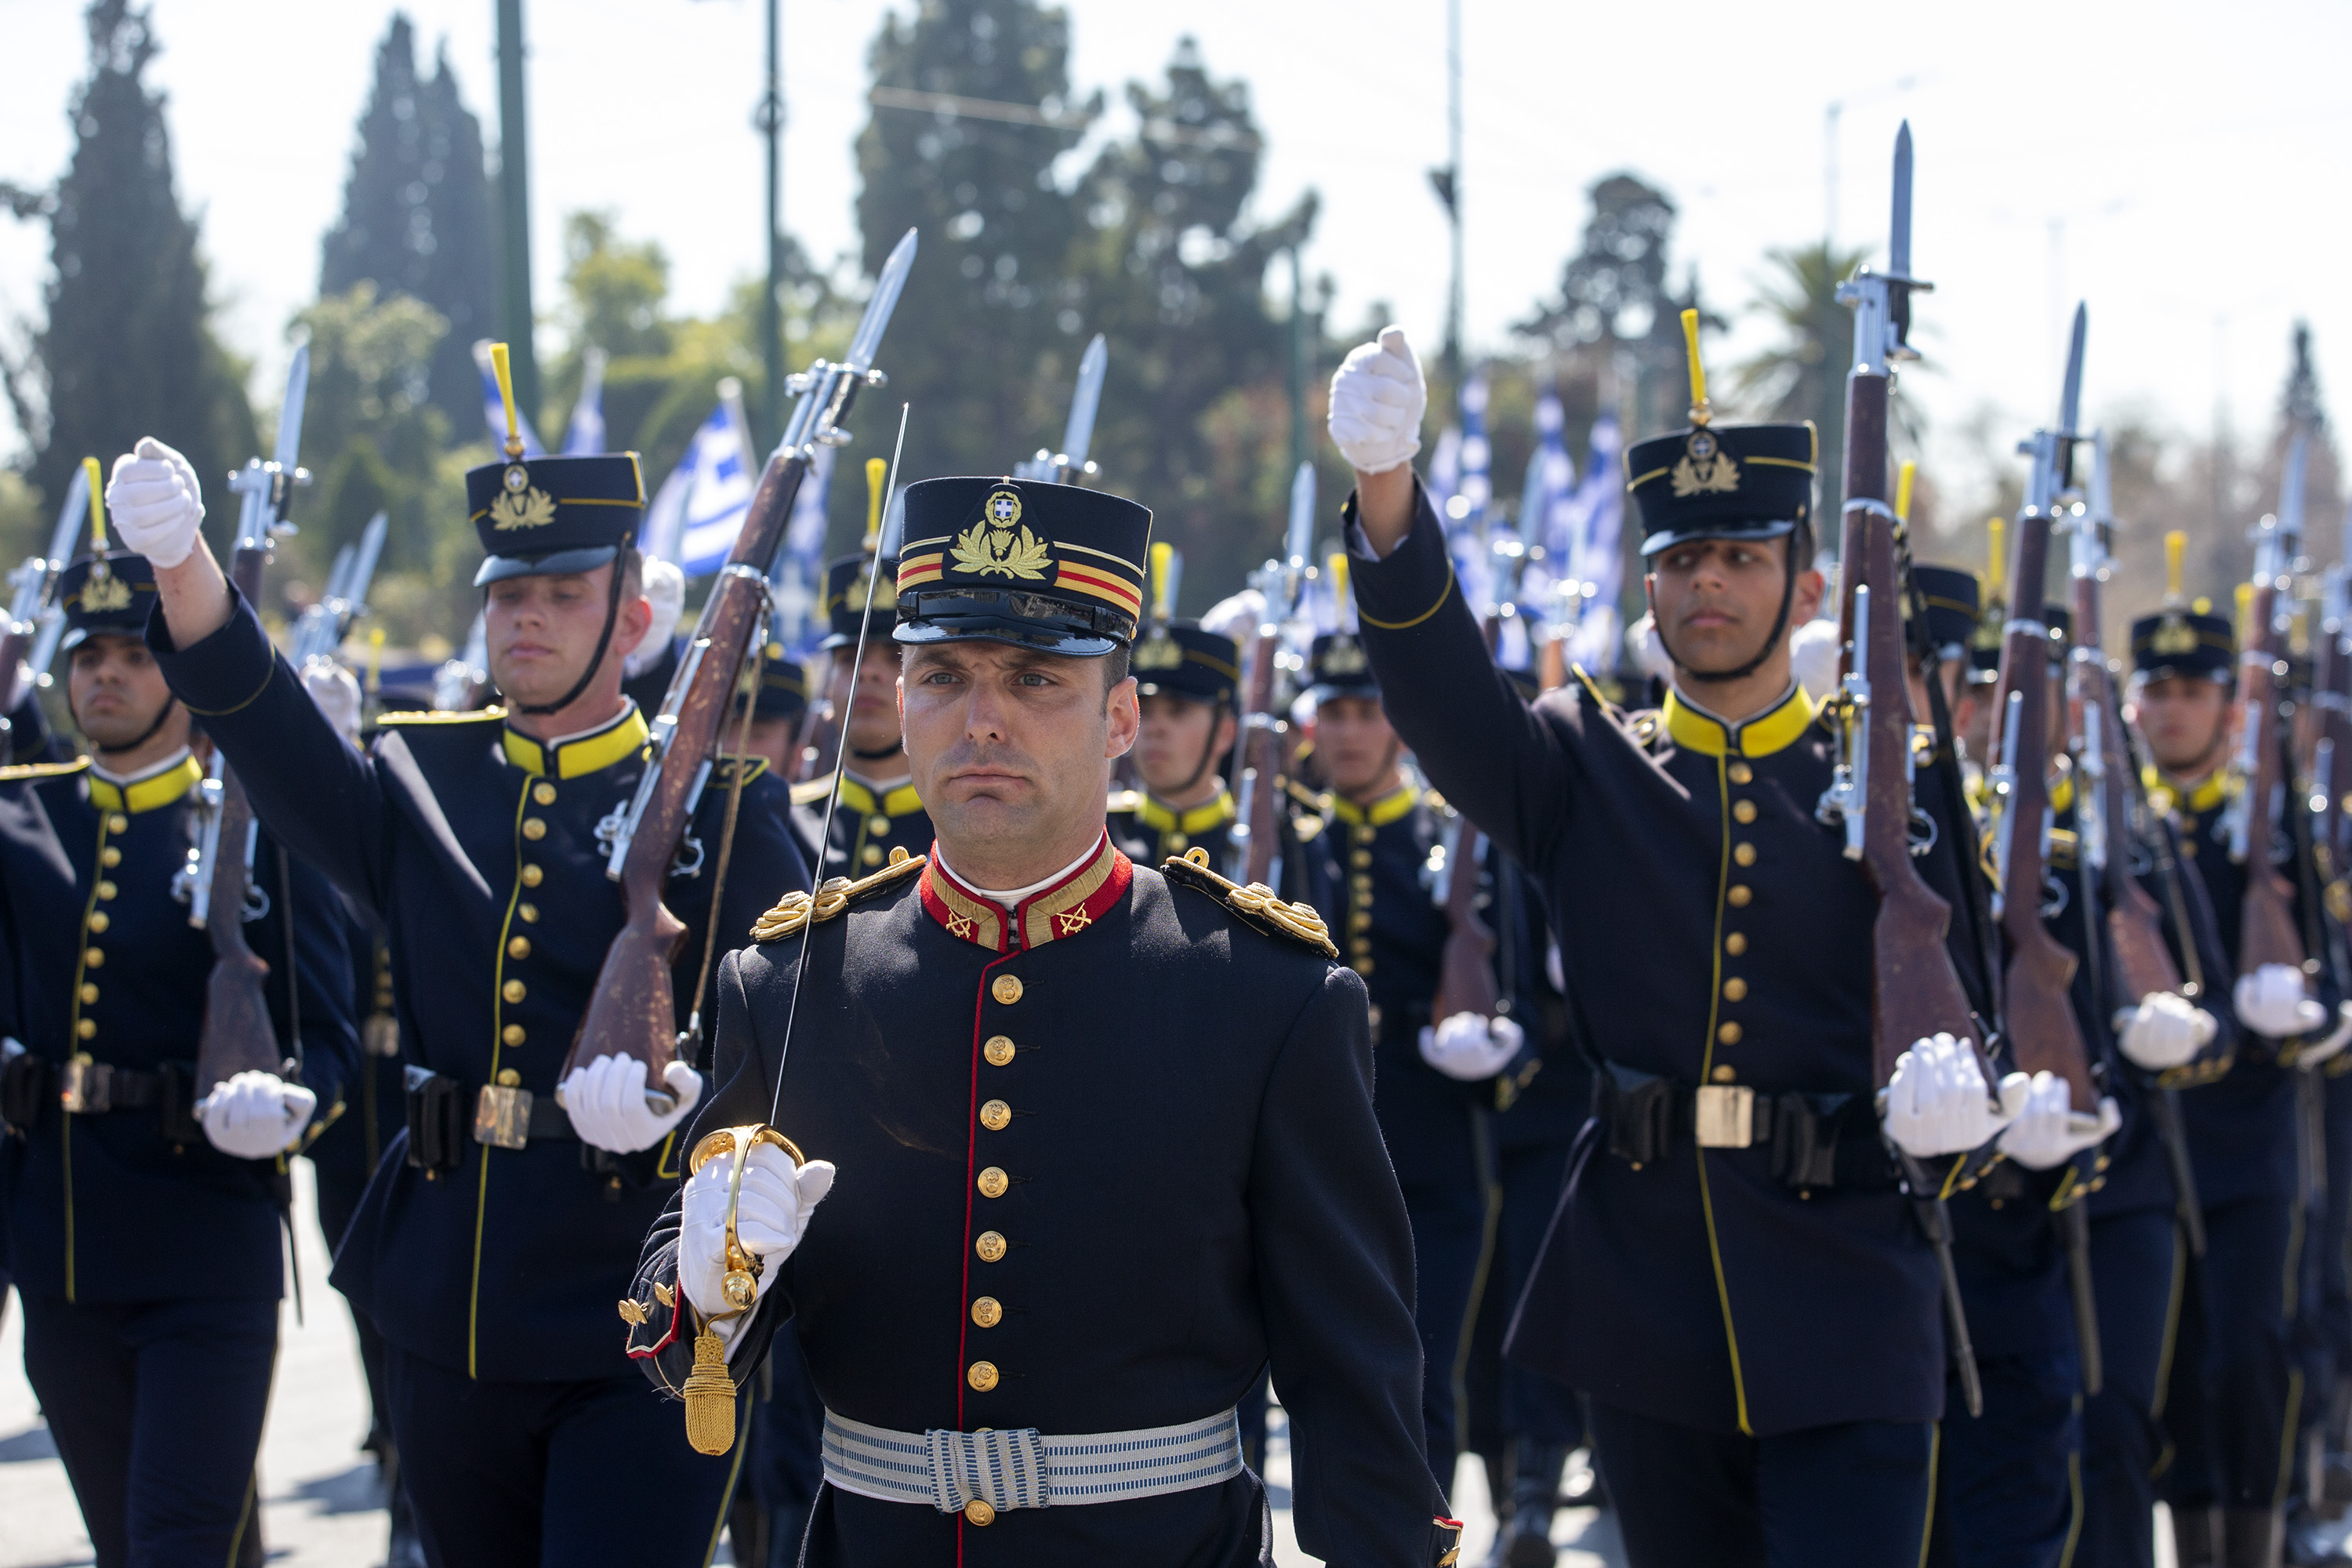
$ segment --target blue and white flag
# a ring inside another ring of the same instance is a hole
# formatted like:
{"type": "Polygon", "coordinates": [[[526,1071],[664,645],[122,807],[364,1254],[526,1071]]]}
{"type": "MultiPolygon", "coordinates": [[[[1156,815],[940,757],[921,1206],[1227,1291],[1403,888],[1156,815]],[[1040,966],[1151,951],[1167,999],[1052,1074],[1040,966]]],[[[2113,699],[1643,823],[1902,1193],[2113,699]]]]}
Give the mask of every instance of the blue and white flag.
{"type": "Polygon", "coordinates": [[[772,595],[779,605],[782,639],[796,657],[807,657],[829,630],[829,622],[814,615],[823,583],[830,476],[837,448],[821,444],[800,488],[782,543],[771,572],[772,595]]]}
{"type": "Polygon", "coordinates": [[[1538,439],[1523,480],[1519,506],[1519,529],[1527,543],[1541,552],[1527,564],[1520,582],[1522,606],[1552,626],[1574,619],[1581,603],[1580,594],[1573,602],[1569,597],[1576,542],[1570,514],[1576,490],[1575,465],[1564,441],[1564,411],[1555,387],[1548,383],[1540,389],[1533,415],[1538,439]]]}
{"type": "Polygon", "coordinates": [[[698,429],[679,467],[689,476],[686,498],[677,522],[674,559],[689,579],[715,573],[726,561],[747,516],[753,491],[753,477],[740,433],[722,402],[698,429]]]}
{"type": "MultiPolygon", "coordinates": [[[[489,340],[482,340],[474,345],[474,355],[481,379],[485,402],[486,425],[493,445],[502,450],[509,433],[501,397],[491,362],[489,340]]],[[[516,415],[517,431],[523,443],[523,456],[528,458],[546,456],[545,451],[530,425],[527,416],[519,406],[516,415]]]]}
{"type": "Polygon", "coordinates": [[[587,456],[606,452],[606,427],[602,407],[602,392],[606,356],[603,350],[592,346],[584,352],[582,386],[572,413],[563,451],[564,456],[587,456]]]}
{"type": "Polygon", "coordinates": [[[1484,418],[1489,403],[1489,386],[1483,374],[1475,373],[1465,380],[1460,392],[1460,437],[1454,454],[1455,470],[1452,490],[1441,510],[1450,551],[1465,597],[1483,615],[1495,605],[1496,575],[1486,531],[1487,507],[1492,499],[1491,448],[1484,418]]]}
{"type": "Polygon", "coordinates": [[[1594,670],[1610,671],[1617,668],[1622,632],[1617,605],[1623,581],[1622,537],[1626,491],[1622,470],[1622,432],[1614,416],[1602,414],[1591,426],[1585,476],[1571,503],[1575,544],[1571,556],[1571,574],[1580,584],[1586,606],[1566,650],[1569,660],[1594,670]]]}

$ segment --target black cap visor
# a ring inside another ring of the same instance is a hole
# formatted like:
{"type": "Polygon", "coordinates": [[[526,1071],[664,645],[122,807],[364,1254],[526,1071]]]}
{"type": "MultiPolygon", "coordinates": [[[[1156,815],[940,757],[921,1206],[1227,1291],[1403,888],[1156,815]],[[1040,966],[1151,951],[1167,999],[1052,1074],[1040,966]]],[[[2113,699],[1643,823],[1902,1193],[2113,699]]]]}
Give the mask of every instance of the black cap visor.
{"type": "Polygon", "coordinates": [[[584,574],[613,562],[618,554],[617,546],[603,545],[557,551],[534,556],[489,556],[485,559],[474,580],[474,587],[484,587],[495,582],[533,575],[565,575],[584,574]]]}
{"type": "Polygon", "coordinates": [[[1645,559],[1675,546],[1701,540],[1761,541],[1786,537],[1794,531],[1798,524],[1792,520],[1732,520],[1695,524],[1678,529],[1660,531],[1644,538],[1640,552],[1645,559]]]}
{"type": "Polygon", "coordinates": [[[1134,638],[1134,619],[1112,609],[1085,607],[1062,598],[1008,590],[961,587],[942,591],[905,593],[898,599],[899,622],[892,637],[903,646],[961,640],[988,640],[1071,657],[1101,657],[1134,638]]]}

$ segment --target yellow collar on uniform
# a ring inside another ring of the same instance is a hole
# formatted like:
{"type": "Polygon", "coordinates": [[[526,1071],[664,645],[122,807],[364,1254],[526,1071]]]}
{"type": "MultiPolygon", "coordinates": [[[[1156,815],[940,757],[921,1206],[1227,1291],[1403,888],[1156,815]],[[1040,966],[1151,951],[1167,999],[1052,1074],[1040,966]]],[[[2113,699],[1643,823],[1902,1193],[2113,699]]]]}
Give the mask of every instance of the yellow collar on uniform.
{"type": "Polygon", "coordinates": [[[1230,792],[1221,788],[1217,795],[1208,802],[1181,812],[1157,800],[1147,792],[1139,792],[1134,810],[1139,820],[1160,834],[1177,830],[1192,837],[1235,819],[1238,810],[1230,792]]]}
{"type": "Polygon", "coordinates": [[[1801,686],[1792,681],[1790,691],[1777,703],[1759,715],[1736,725],[1696,706],[1670,687],[1664,710],[1666,727],[1677,746],[1716,758],[1736,753],[1755,759],[1769,755],[1795,742],[1814,720],[1816,708],[1801,686]]]}
{"type": "Polygon", "coordinates": [[[88,778],[90,801],[101,810],[139,814],[172,805],[186,795],[205,776],[203,770],[184,747],[174,757],[125,779],[101,773],[93,764],[88,778]]]}
{"type": "Polygon", "coordinates": [[[2236,772],[2228,765],[2218,766],[2194,785],[2165,776],[2156,765],[2150,764],[2143,769],[2143,783],[2149,795],[2150,805],[2161,812],[2178,808],[2192,816],[2200,816],[2221,805],[2238,788],[2236,772]]]}
{"type": "Polygon", "coordinates": [[[520,732],[509,722],[502,731],[502,745],[508,763],[537,777],[552,773],[560,779],[571,779],[595,773],[637,754],[645,747],[650,731],[635,702],[629,700],[617,717],[593,729],[543,742],[520,732]]]}
{"type": "Polygon", "coordinates": [[[1330,811],[1340,820],[1353,826],[1370,825],[1376,827],[1389,825],[1407,815],[1421,799],[1421,790],[1415,785],[1407,782],[1366,807],[1336,794],[1330,796],[1330,811]]]}
{"type": "Polygon", "coordinates": [[[888,788],[881,796],[878,808],[873,788],[845,771],[841,780],[841,804],[856,814],[871,816],[877,813],[895,818],[918,814],[924,810],[920,798],[911,782],[888,788]]]}

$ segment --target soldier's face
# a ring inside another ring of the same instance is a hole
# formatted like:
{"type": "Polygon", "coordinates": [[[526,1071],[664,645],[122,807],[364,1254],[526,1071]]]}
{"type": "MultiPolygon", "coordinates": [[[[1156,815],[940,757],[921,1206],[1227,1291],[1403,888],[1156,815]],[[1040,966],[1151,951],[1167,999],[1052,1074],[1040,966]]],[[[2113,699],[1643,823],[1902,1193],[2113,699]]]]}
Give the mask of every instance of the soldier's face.
{"type": "MultiPolygon", "coordinates": [[[[755,717],[751,721],[744,749],[748,755],[765,759],[778,777],[791,779],[794,752],[799,735],[799,722],[793,719],[755,717]]],[[[730,752],[741,722],[740,709],[729,721],[719,738],[719,750],[730,752]]]]}
{"type": "Polygon", "coordinates": [[[845,647],[833,650],[830,694],[835,714],[846,714],[843,736],[849,750],[870,756],[897,750],[900,743],[897,690],[900,668],[900,646],[885,635],[870,633],[853,683],[850,672],[856,649],[845,647]]]}
{"type": "MultiPolygon", "coordinates": [[[[76,647],[69,658],[68,698],[76,722],[96,749],[105,752],[129,747],[149,730],[170,698],[166,681],[146,645],[135,637],[95,635],[76,647]]],[[[173,748],[185,741],[185,713],[175,711],[158,736],[166,739],[176,730],[173,748]]]]}
{"type": "Polygon", "coordinates": [[[2135,701],[2136,718],[2159,766],[2176,773],[2187,773],[2216,759],[2227,740],[2231,689],[2222,683],[2204,679],[2171,677],[2148,681],[2138,689],[2135,701]]]}
{"type": "MultiPolygon", "coordinates": [[[[580,679],[602,634],[614,566],[607,564],[586,574],[526,576],[501,580],[488,585],[484,613],[488,659],[492,679],[511,705],[544,704],[557,700],[580,679]]],[[[641,594],[622,601],[601,672],[617,694],[621,660],[641,642],[651,623],[651,605],[641,594]]],[[[592,682],[587,697],[594,697],[603,682],[592,682]]]]}
{"type": "Polygon", "coordinates": [[[1024,846],[1061,844],[1101,828],[1108,762],[1132,747],[1139,722],[1132,678],[1104,692],[1104,666],[1096,658],[1060,657],[981,639],[912,647],[907,649],[899,690],[903,733],[915,786],[952,858],[962,844],[997,858],[1016,858],[1024,846]]]}
{"type": "MultiPolygon", "coordinates": [[[[1670,547],[1655,557],[1647,581],[1653,609],[1681,667],[1701,674],[1728,672],[1754,660],[1779,612],[1786,578],[1785,555],[1789,540],[1750,541],[1706,539],[1670,547]]],[[[1783,633],[1813,618],[1823,588],[1821,574],[1808,569],[1799,574],[1783,633]]],[[[1769,673],[1773,661],[1768,659],[1762,673],[1769,673]]],[[[1785,660],[1785,645],[1774,657],[1785,660]]]]}
{"type": "Polygon", "coordinates": [[[1140,730],[1135,749],[1136,771],[1150,789],[1165,795],[1199,783],[1232,742],[1234,721],[1229,709],[1157,691],[1139,700],[1140,730]]]}
{"type": "Polygon", "coordinates": [[[1316,752],[1330,786],[1343,795],[1357,796],[1377,789],[1385,783],[1396,763],[1401,746],[1379,700],[1362,697],[1329,697],[1317,705],[1316,752]]]}

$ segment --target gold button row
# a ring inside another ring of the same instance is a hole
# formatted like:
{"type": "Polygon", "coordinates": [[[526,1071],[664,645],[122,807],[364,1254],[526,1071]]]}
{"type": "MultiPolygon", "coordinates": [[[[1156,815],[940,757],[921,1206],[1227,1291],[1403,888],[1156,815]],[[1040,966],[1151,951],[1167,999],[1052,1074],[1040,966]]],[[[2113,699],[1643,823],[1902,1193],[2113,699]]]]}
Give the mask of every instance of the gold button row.
{"type": "Polygon", "coordinates": [[[96,897],[101,901],[113,900],[118,894],[117,885],[110,879],[100,879],[96,885],[96,897]]]}
{"type": "Polygon", "coordinates": [[[120,865],[122,856],[119,847],[108,846],[101,850],[100,858],[101,865],[108,868],[112,868],[120,865]]]}
{"type": "Polygon", "coordinates": [[[526,1031],[520,1025],[509,1024],[501,1028],[500,1038],[503,1045],[509,1047],[520,1047],[526,1040],[526,1031]]]}
{"type": "Polygon", "coordinates": [[[986,1500],[975,1499],[967,1504],[963,1511],[965,1519],[976,1526],[986,1526],[993,1522],[997,1511],[986,1500]]]}
{"type": "Polygon", "coordinates": [[[87,924],[89,931],[95,933],[101,933],[108,930],[110,924],[110,918],[105,910],[93,910],[89,917],[87,924]]]}
{"type": "Polygon", "coordinates": [[[524,1001],[527,995],[527,988],[521,980],[509,978],[500,987],[500,994],[504,1001],[509,1004],[519,1004],[524,1001]]]}
{"type": "Polygon", "coordinates": [[[1758,809],[1752,800],[1741,799],[1732,805],[1732,814],[1734,820],[1743,825],[1753,823],[1758,817],[1758,809]]]}
{"type": "Polygon", "coordinates": [[[532,785],[531,797],[535,803],[542,805],[551,805],[557,799],[557,791],[554,784],[542,781],[532,785]]]}
{"type": "Polygon", "coordinates": [[[992,1390],[998,1384],[1000,1375],[996,1367],[991,1363],[983,1360],[973,1363],[968,1370],[967,1375],[970,1385],[976,1391],[984,1393],[992,1390]]]}
{"type": "Polygon", "coordinates": [[[1009,1188],[1009,1176],[1001,1167],[990,1166],[981,1172],[976,1180],[976,1186],[982,1195],[991,1199],[1000,1198],[1009,1188]]]}
{"type": "Polygon", "coordinates": [[[1008,1249],[1008,1246],[1003,1237],[993,1229],[981,1233],[974,1244],[976,1255],[984,1262],[992,1263],[1002,1260],[1008,1249]]]}
{"type": "Polygon", "coordinates": [[[547,831],[547,826],[543,819],[533,816],[528,816],[522,821],[520,830],[523,837],[529,840],[536,841],[544,837],[547,831]]]}
{"type": "Polygon", "coordinates": [[[990,1037],[982,1047],[983,1057],[990,1065],[1001,1068],[1011,1064],[1016,1053],[1014,1043],[1007,1037],[1000,1034],[990,1037]]]}
{"type": "Polygon", "coordinates": [[[1007,1102],[1000,1099],[992,1099],[984,1103],[979,1111],[979,1119],[983,1127],[991,1131],[1003,1131],[1012,1120],[1012,1111],[1007,1102]]]}
{"type": "Polygon", "coordinates": [[[129,825],[128,816],[121,813],[112,813],[108,816],[105,825],[107,831],[110,834],[119,834],[126,832],[129,825]]]}
{"type": "Polygon", "coordinates": [[[520,868],[520,879],[524,886],[534,888],[540,886],[543,879],[543,870],[539,865],[527,863],[520,868]]]}
{"type": "Polygon", "coordinates": [[[1011,1005],[1019,1002],[1023,996],[1024,988],[1022,981],[1015,975],[1006,973],[995,976],[991,985],[991,994],[997,1003],[1003,1005],[1011,1005]]]}
{"type": "Polygon", "coordinates": [[[1003,1310],[1000,1303],[992,1297],[983,1296],[975,1300],[971,1310],[971,1316],[974,1324],[984,1329],[995,1327],[1002,1320],[1003,1310]]]}
{"type": "Polygon", "coordinates": [[[1729,782],[1738,784],[1746,784],[1753,781],[1752,770],[1747,762],[1740,760],[1735,760],[1729,763],[1727,772],[1729,782]]]}

